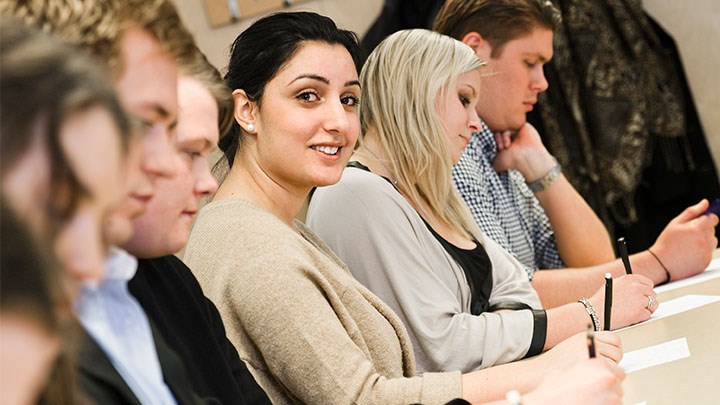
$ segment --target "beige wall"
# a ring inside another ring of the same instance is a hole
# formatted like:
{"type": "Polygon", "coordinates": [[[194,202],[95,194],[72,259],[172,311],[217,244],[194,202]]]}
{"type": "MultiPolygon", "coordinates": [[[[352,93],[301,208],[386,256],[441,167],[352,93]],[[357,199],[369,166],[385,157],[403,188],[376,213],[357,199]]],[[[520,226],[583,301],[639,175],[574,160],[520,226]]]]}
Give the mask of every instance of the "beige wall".
{"type": "Polygon", "coordinates": [[[717,168],[720,173],[720,75],[717,71],[720,67],[720,2],[716,0],[695,0],[689,1],[667,0],[644,0],[643,4],[648,13],[656,19],[674,38],[678,46],[691,89],[706,136],[707,141],[713,155],[717,168]]]}
{"type": "MultiPolygon", "coordinates": [[[[204,5],[202,0],[174,0],[185,23],[195,36],[200,48],[205,52],[211,62],[217,67],[222,70],[226,67],[230,45],[240,32],[247,28],[256,17],[241,20],[237,23],[215,29],[210,26],[206,17],[204,5]]],[[[313,0],[285,9],[296,11],[313,11],[327,16],[333,19],[340,27],[354,31],[360,36],[364,34],[381,10],[383,0],[313,0]]]]}

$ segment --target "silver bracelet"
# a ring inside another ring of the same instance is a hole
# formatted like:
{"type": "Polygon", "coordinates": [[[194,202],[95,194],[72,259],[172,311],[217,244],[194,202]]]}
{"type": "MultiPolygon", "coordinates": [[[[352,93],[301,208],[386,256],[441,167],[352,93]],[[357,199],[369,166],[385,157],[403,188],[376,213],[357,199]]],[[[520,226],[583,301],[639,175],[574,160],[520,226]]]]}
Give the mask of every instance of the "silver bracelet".
{"type": "Polygon", "coordinates": [[[554,165],[547,173],[540,178],[534,181],[530,182],[526,182],[526,184],[534,194],[540,192],[544,190],[557,180],[561,172],[561,167],[558,161],[553,157],[554,165]]]}
{"type": "Polygon", "coordinates": [[[582,304],[590,317],[592,321],[594,330],[597,331],[601,331],[599,319],[596,312],[591,303],[587,298],[581,298],[578,302],[582,304]]]}

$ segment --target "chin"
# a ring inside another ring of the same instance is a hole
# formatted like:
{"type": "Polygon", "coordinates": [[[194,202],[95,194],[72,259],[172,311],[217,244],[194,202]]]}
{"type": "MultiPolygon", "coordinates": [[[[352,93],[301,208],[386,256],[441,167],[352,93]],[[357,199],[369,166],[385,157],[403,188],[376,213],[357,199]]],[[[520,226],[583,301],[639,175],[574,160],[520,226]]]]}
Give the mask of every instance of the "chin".
{"type": "Polygon", "coordinates": [[[134,228],[133,223],[129,220],[117,220],[111,222],[107,227],[105,231],[107,241],[111,245],[118,246],[122,246],[128,243],[132,239],[134,232],[134,228]]]}
{"type": "Polygon", "coordinates": [[[313,185],[316,187],[321,187],[333,185],[339,182],[342,176],[342,172],[341,172],[336,175],[328,176],[324,176],[321,178],[317,178],[313,185]]]}

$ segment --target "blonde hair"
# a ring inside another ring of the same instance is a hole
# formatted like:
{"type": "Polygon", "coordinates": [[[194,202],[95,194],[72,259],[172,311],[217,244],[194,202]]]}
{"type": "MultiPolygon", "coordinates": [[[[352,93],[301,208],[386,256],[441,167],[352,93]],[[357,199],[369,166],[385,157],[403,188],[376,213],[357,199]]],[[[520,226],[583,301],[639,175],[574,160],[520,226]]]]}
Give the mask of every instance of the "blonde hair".
{"type": "Polygon", "coordinates": [[[362,134],[374,129],[387,158],[387,163],[396,177],[398,188],[416,208],[426,203],[432,213],[445,223],[467,237],[475,233],[476,227],[467,207],[455,190],[451,176],[452,164],[446,143],[443,126],[436,108],[436,100],[447,95],[446,90],[454,87],[459,75],[481,68],[484,64],[468,46],[454,39],[426,30],[414,29],[400,31],[386,38],[369,56],[361,72],[360,79],[363,95],[359,113],[362,134]]]}
{"type": "Polygon", "coordinates": [[[226,133],[230,130],[234,121],[234,101],[231,90],[227,85],[218,70],[209,62],[204,54],[198,49],[194,58],[190,61],[179,65],[179,70],[181,74],[192,78],[198,81],[208,90],[215,101],[218,108],[218,125],[220,138],[224,137],[226,133]]]}
{"type": "Polygon", "coordinates": [[[168,0],[0,0],[0,13],[13,16],[48,33],[52,34],[89,52],[107,64],[110,73],[115,77],[119,76],[123,69],[122,64],[120,41],[125,31],[130,28],[135,27],[147,30],[159,41],[164,51],[180,64],[190,60],[194,57],[195,47],[193,37],[181,22],[174,5],[168,0]]]}

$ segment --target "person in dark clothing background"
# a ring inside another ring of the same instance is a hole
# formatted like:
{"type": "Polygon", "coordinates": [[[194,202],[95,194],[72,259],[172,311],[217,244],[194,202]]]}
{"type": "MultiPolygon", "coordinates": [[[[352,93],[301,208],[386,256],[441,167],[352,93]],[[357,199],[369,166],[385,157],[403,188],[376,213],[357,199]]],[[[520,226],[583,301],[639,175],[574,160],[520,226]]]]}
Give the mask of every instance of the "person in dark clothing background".
{"type": "Polygon", "coordinates": [[[556,34],[554,59],[544,67],[550,90],[540,95],[536,110],[528,115],[528,121],[537,127],[550,151],[564,167],[566,176],[593,208],[614,237],[626,236],[630,252],[642,251],[652,244],[669,221],[686,207],[703,198],[713,198],[720,195],[720,187],[716,172],[673,39],[643,11],[641,3],[633,0],[572,2],[564,0],[552,0],[563,15],[563,24],[556,34]]]}
{"type": "Polygon", "coordinates": [[[399,30],[413,28],[430,28],[439,10],[443,4],[445,0],[385,0],[380,14],[370,27],[362,39],[361,43],[367,55],[384,39],[389,35],[399,30]]]}

